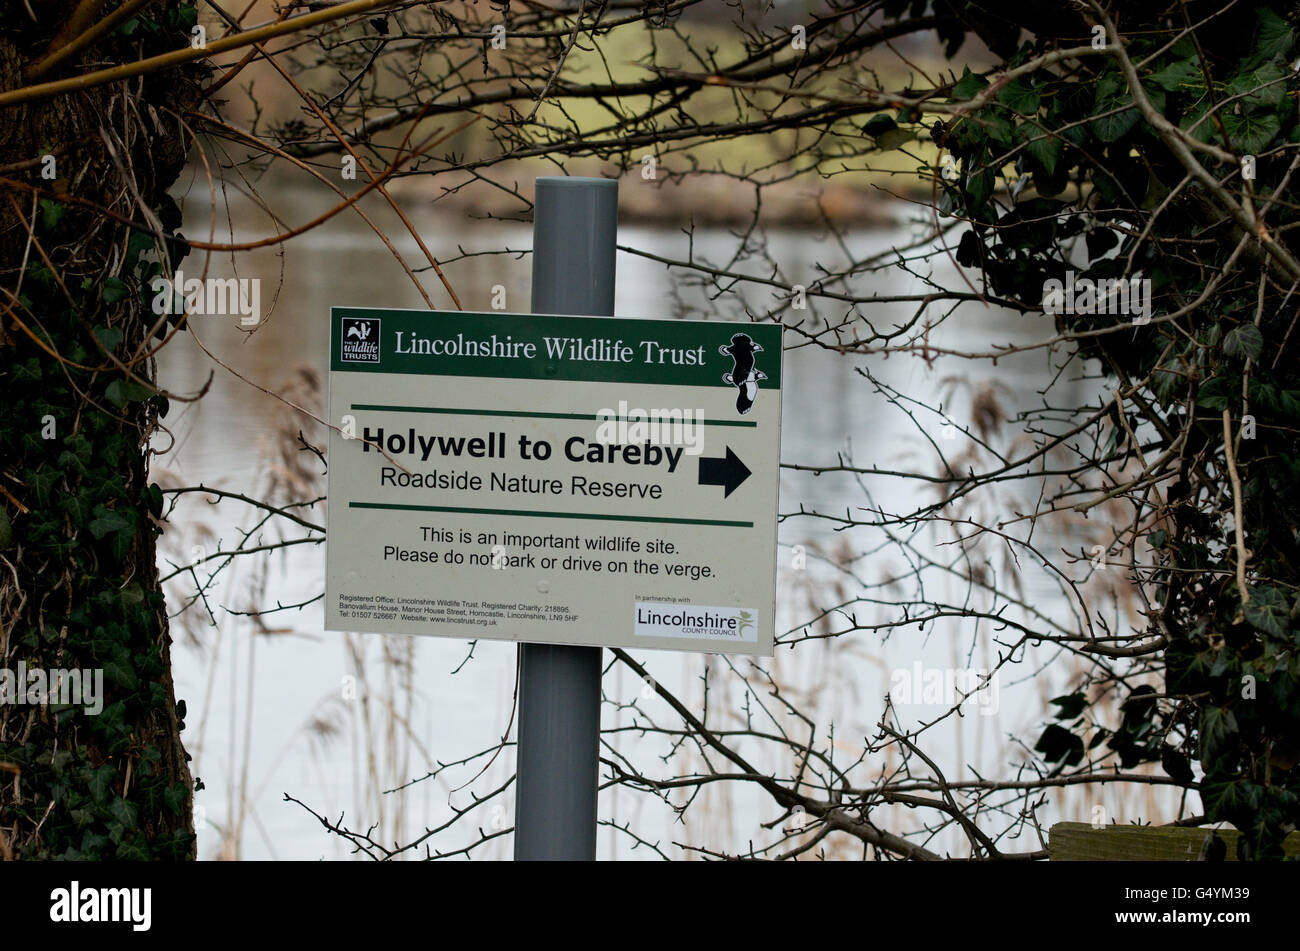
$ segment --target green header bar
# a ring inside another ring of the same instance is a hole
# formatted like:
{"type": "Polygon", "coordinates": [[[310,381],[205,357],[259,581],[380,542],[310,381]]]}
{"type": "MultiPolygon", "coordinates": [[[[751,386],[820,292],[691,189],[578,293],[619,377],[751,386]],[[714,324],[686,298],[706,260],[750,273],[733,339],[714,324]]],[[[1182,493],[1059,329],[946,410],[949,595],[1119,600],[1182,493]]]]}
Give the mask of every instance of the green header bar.
{"type": "Polygon", "coordinates": [[[774,324],[673,320],[637,320],[625,318],[400,310],[340,306],[331,308],[331,369],[336,372],[401,373],[492,378],[704,386],[725,386],[723,375],[758,374],[758,390],[779,389],[781,377],[781,326],[774,324]]]}

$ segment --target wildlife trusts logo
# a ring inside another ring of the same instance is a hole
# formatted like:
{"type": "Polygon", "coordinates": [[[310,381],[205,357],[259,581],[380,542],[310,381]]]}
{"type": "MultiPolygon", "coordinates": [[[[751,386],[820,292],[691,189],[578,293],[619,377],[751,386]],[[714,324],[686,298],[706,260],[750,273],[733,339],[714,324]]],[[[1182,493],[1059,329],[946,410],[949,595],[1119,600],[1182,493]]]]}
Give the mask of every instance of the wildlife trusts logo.
{"type": "Polygon", "coordinates": [[[745,333],[735,333],[731,339],[731,345],[719,345],[719,352],[732,357],[734,361],[733,369],[721,375],[725,384],[737,387],[738,392],[736,404],[737,412],[742,415],[748,414],[752,409],[757,396],[758,382],[767,379],[767,375],[756,368],[755,354],[764,350],[745,333]]]}
{"type": "Polygon", "coordinates": [[[380,318],[343,317],[342,326],[340,360],[348,362],[380,363],[380,318]]]}

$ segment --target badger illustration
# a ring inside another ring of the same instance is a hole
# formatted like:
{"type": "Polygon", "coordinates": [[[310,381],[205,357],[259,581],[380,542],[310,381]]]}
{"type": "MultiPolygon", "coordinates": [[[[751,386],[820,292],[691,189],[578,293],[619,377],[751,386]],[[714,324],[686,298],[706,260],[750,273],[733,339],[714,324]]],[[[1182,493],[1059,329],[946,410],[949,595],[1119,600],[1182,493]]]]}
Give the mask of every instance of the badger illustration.
{"type": "Polygon", "coordinates": [[[736,406],[738,413],[742,415],[747,414],[752,408],[758,391],[758,382],[767,378],[766,374],[755,368],[755,354],[764,350],[746,334],[737,333],[732,336],[730,345],[719,345],[719,352],[732,357],[734,361],[732,370],[721,375],[724,383],[735,386],[738,391],[736,406]]]}
{"type": "Polygon", "coordinates": [[[370,324],[355,324],[347,330],[345,336],[354,336],[363,341],[370,335],[370,324]]]}

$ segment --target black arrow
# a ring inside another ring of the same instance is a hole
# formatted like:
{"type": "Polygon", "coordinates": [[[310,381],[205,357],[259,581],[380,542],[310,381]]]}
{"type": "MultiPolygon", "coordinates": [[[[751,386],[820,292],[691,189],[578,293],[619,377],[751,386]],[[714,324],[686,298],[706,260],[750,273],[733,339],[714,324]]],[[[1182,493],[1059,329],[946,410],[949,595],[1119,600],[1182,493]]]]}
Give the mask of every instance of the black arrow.
{"type": "Polygon", "coordinates": [[[699,485],[714,485],[725,486],[724,497],[725,499],[750,476],[751,472],[728,446],[724,458],[699,458],[699,485]]]}

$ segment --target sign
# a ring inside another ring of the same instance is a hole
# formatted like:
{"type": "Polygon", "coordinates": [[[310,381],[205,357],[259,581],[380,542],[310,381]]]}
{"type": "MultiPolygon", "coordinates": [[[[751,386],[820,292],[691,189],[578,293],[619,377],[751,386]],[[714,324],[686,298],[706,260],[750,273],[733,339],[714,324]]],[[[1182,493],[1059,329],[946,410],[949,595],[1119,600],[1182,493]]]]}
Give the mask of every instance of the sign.
{"type": "Polygon", "coordinates": [[[781,329],[778,325],[334,307],[331,314],[329,470],[325,624],[329,630],[452,636],[550,643],[772,655],[774,627],[781,378],[781,329]]]}

